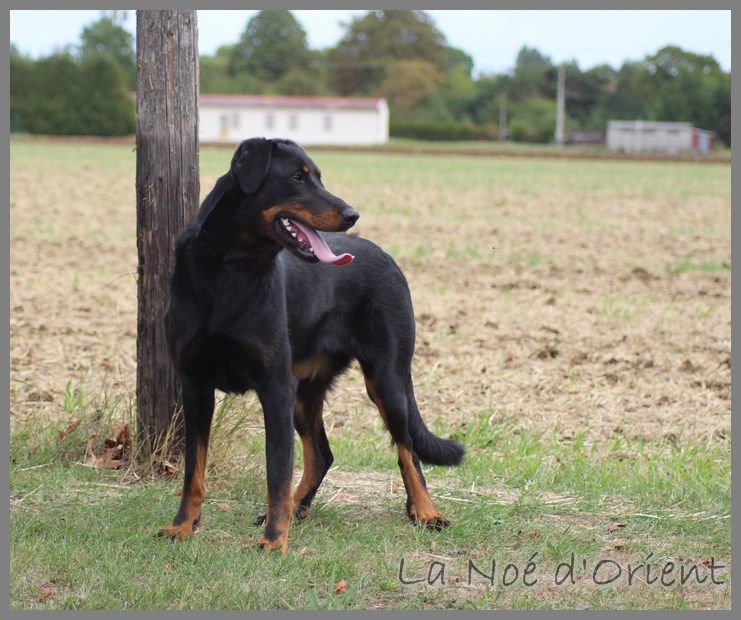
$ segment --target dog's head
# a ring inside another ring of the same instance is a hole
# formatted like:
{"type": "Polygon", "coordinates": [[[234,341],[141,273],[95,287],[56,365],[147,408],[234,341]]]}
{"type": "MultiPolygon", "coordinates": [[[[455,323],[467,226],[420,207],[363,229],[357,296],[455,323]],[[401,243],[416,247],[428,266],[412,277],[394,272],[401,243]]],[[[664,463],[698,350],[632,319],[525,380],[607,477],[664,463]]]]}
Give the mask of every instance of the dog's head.
{"type": "Polygon", "coordinates": [[[284,247],[303,260],[310,262],[322,262],[341,265],[351,262],[353,258],[351,254],[334,255],[318,231],[341,232],[350,228],[358,219],[359,213],[338,197],[327,191],[323,186],[319,169],[302,148],[290,141],[260,138],[253,138],[240,143],[232,159],[230,172],[218,181],[228,187],[228,191],[221,194],[232,197],[219,206],[220,210],[233,208],[231,223],[243,228],[251,235],[258,235],[284,247]]]}

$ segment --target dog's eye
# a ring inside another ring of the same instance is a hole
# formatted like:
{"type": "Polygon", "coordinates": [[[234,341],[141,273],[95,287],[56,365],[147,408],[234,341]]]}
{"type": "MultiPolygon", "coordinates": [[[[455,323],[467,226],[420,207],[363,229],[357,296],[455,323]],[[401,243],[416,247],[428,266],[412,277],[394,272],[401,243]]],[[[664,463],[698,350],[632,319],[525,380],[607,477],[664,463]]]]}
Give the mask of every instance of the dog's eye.
{"type": "Polygon", "coordinates": [[[294,174],[292,178],[296,181],[302,183],[304,182],[303,178],[301,174],[297,172],[297,173],[294,174]]]}

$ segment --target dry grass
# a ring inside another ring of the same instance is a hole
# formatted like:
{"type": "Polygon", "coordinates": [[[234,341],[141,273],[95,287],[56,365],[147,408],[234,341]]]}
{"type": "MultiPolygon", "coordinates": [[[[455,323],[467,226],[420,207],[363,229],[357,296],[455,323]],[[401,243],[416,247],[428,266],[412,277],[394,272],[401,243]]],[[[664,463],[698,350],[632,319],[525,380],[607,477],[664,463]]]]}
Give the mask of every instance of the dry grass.
{"type": "MultiPolygon", "coordinates": [[[[495,420],[515,418],[518,424],[567,436],[583,430],[593,439],[616,434],[689,439],[721,437],[730,432],[730,167],[717,165],[353,154],[316,153],[330,189],[358,207],[362,215],[357,232],[378,242],[398,260],[410,283],[417,317],[416,392],[425,419],[461,426],[483,411],[495,420]]],[[[62,415],[67,385],[80,386],[88,396],[132,397],[135,376],[136,283],[134,153],[129,145],[29,141],[11,143],[11,417],[62,415]]],[[[355,368],[343,380],[327,406],[328,423],[336,428],[378,424],[355,368]]],[[[222,149],[202,150],[202,195],[225,169],[231,153],[222,149]]]]}

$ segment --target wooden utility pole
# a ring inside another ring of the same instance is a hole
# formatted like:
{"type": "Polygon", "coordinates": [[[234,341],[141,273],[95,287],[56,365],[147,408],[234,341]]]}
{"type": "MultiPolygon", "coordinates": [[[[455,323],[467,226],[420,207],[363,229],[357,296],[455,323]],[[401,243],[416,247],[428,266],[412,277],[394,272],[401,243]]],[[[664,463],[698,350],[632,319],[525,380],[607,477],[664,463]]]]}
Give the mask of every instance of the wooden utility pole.
{"type": "MultiPolygon", "coordinates": [[[[137,45],[137,76],[136,191],[138,270],[137,395],[137,434],[144,459],[161,448],[168,429],[180,427],[175,416],[178,410],[179,386],[176,374],[167,355],[163,320],[169,299],[169,276],[173,261],[175,240],[186,222],[196,211],[199,199],[198,106],[198,80],[197,23],[195,10],[138,10],[136,27],[137,45]]],[[[181,431],[176,430],[174,446],[179,445],[181,431]]]]}
{"type": "Polygon", "coordinates": [[[559,65],[557,81],[557,97],[556,120],[556,125],[555,129],[554,142],[559,145],[563,145],[564,143],[565,106],[565,66],[563,63],[559,65]]]}

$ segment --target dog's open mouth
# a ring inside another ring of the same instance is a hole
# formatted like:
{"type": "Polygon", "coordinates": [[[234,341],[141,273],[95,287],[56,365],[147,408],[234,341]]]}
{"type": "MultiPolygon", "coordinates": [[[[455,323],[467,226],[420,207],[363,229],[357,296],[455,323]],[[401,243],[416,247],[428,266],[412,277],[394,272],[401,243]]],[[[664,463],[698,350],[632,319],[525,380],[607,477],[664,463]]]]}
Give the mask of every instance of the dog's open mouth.
{"type": "Polygon", "coordinates": [[[354,260],[354,255],[347,253],[337,255],[332,251],[318,231],[307,225],[285,217],[281,217],[275,220],[274,225],[281,238],[285,240],[285,245],[302,259],[313,262],[318,261],[328,264],[332,264],[340,266],[348,264],[354,260]]]}

